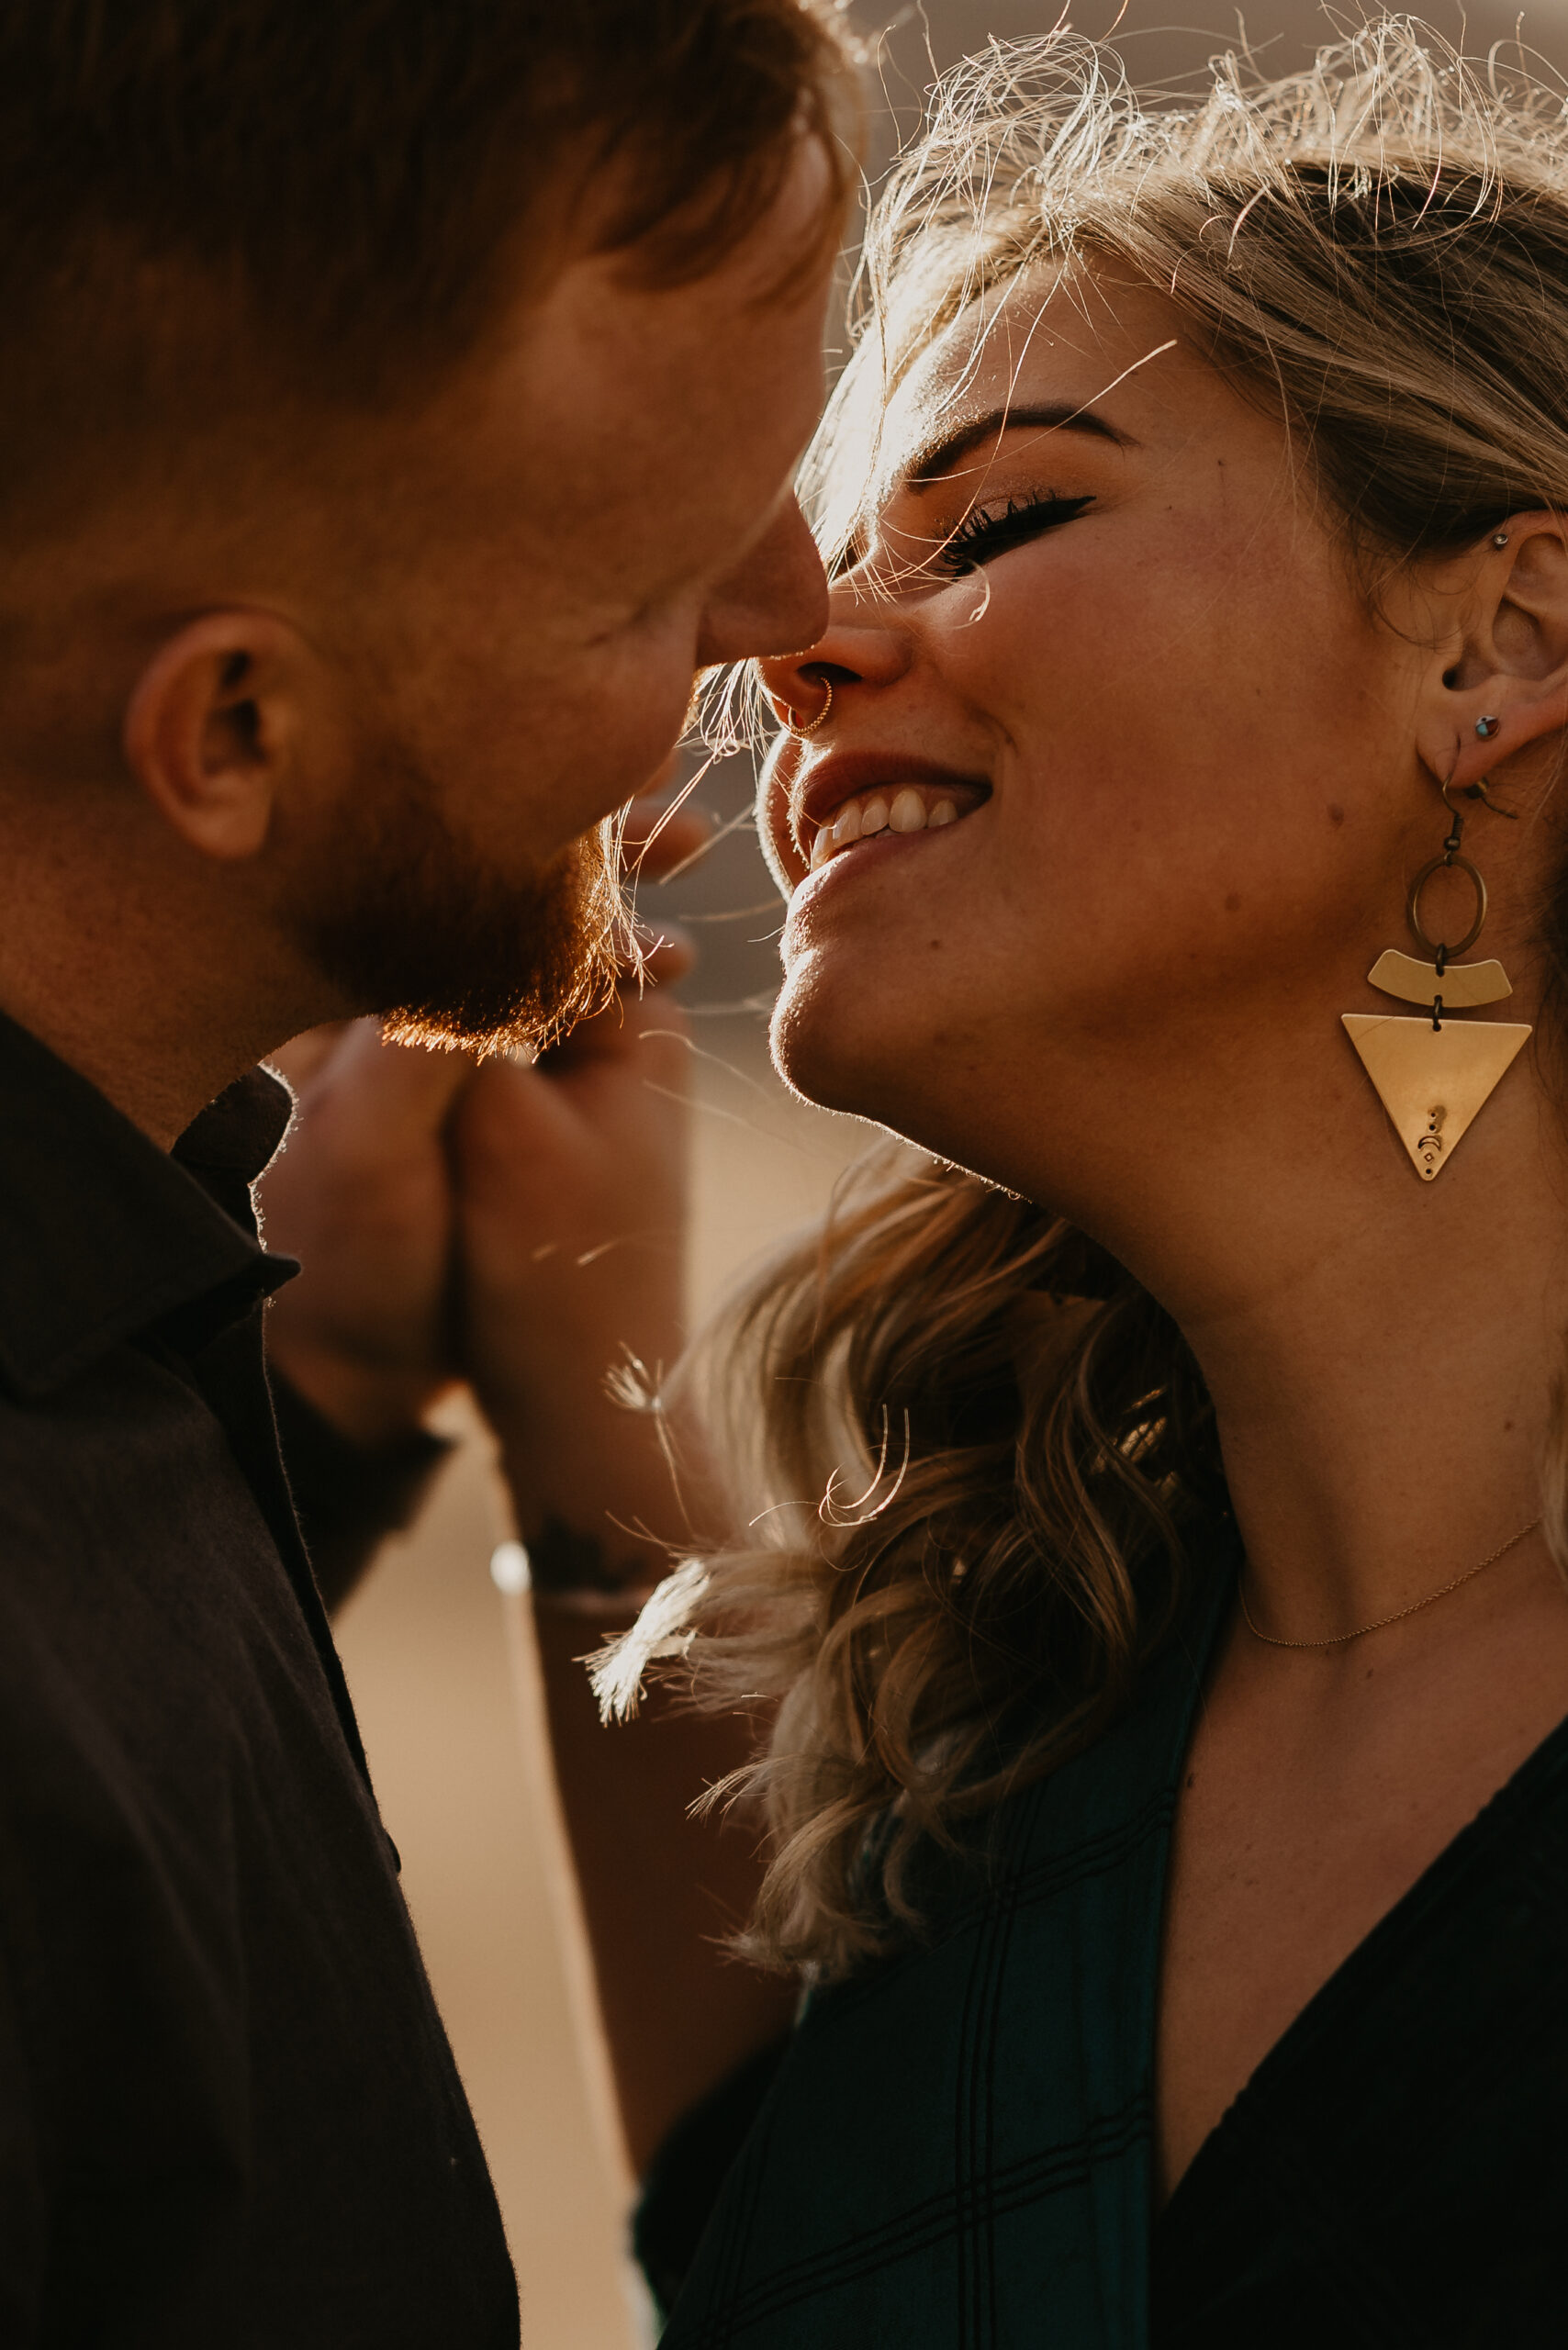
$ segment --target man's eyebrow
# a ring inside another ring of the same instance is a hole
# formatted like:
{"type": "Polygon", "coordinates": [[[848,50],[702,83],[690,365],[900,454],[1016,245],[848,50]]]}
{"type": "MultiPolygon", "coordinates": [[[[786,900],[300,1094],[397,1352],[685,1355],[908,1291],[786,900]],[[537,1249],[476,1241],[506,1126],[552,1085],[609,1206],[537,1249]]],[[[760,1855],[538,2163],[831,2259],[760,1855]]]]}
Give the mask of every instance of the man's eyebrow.
{"type": "Polygon", "coordinates": [[[1022,428],[1071,431],[1104,439],[1118,446],[1133,445],[1129,436],[1118,431],[1083,405],[1062,404],[1000,407],[932,439],[915,452],[902,475],[905,485],[917,492],[952,471],[960,459],[977,446],[1008,430],[1022,428]]]}

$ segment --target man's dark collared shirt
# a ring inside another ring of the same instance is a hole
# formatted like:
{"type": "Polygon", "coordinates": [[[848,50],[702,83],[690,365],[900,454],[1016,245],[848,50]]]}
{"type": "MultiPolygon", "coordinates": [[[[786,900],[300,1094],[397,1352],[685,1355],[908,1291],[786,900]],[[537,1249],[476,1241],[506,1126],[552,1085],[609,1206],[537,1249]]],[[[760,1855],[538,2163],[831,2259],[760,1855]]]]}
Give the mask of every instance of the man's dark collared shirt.
{"type": "Polygon", "coordinates": [[[280,1138],[287,1096],[260,1072],[222,1097],[165,1157],[82,1080],[13,1024],[0,1019],[0,2343],[108,2350],[501,2350],[518,2340],[515,2286],[478,2143],[420,1958],[279,1459],[261,1351],[262,1302],[291,1269],[259,1248],[247,1187],[280,1138]]]}

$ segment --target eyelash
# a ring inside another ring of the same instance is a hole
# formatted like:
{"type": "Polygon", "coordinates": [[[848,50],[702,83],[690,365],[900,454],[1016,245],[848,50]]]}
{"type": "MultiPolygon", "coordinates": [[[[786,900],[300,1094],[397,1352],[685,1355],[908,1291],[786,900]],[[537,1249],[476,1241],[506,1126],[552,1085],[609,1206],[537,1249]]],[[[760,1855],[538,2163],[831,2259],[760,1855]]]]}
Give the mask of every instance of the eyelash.
{"type": "Polygon", "coordinates": [[[1054,493],[1033,494],[1021,498],[1009,497],[1003,512],[977,509],[966,515],[951,532],[934,559],[935,565],[954,577],[964,576],[1004,553],[1074,519],[1095,501],[1092,497],[1063,498],[1054,493]]]}

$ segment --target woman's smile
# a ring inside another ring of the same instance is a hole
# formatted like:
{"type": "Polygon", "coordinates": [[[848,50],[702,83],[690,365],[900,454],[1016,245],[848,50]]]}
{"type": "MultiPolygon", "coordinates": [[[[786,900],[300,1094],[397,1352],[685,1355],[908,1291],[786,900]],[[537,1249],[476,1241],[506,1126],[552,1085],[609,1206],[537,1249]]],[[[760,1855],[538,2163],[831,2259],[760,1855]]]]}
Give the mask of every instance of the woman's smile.
{"type": "Polygon", "coordinates": [[[922,834],[942,831],[964,820],[989,799],[991,788],[985,780],[910,755],[870,751],[831,755],[797,777],[788,813],[788,838],[810,875],[855,851],[860,863],[874,845],[883,850],[912,844],[922,834]]]}

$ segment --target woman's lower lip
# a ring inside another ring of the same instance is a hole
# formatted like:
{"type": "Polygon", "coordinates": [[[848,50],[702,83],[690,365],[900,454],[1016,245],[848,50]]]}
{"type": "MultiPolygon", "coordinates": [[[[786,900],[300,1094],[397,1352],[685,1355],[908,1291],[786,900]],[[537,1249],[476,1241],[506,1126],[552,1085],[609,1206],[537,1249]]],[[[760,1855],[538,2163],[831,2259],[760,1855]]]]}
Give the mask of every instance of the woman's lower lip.
{"type": "Polygon", "coordinates": [[[934,838],[945,840],[980,811],[977,808],[949,825],[902,833],[886,828],[830,856],[819,866],[810,868],[790,896],[791,908],[800,901],[804,892],[818,894],[828,875],[857,866],[868,867],[884,860],[890,852],[907,852],[934,838]]]}

